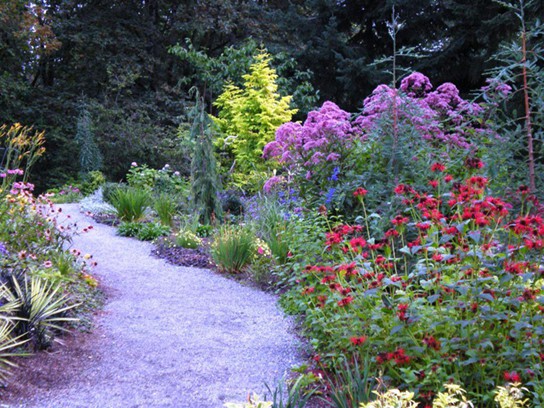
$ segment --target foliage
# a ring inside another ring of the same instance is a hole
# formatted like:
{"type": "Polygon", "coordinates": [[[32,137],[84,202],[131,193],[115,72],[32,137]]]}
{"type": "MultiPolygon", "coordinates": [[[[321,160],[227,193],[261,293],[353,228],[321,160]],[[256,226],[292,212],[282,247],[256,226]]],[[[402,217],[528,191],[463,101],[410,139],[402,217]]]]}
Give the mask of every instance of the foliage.
{"type": "Polygon", "coordinates": [[[164,225],[161,223],[148,222],[150,223],[141,223],[140,228],[136,235],[139,240],[146,241],[152,241],[162,236],[167,236],[170,232],[169,226],[164,225]]]}
{"type": "Polygon", "coordinates": [[[112,202],[111,203],[115,209],[120,220],[129,222],[141,220],[144,216],[147,208],[151,201],[151,199],[148,191],[134,187],[123,189],[118,189],[111,195],[112,202]]]}
{"type": "Polygon", "coordinates": [[[81,190],[84,196],[88,196],[94,193],[99,188],[106,183],[106,179],[103,173],[99,171],[90,171],[84,175],[82,179],[81,190]]]}
{"type": "Polygon", "coordinates": [[[146,222],[124,222],[119,225],[117,232],[120,236],[129,237],[135,237],[140,240],[145,241],[152,241],[162,236],[167,236],[170,232],[170,228],[162,223],[146,222]]]}
{"type": "Polygon", "coordinates": [[[96,143],[94,134],[92,128],[92,121],[89,111],[85,108],[83,108],[77,121],[77,131],[75,135],[75,141],[79,148],[79,165],[81,174],[85,175],[90,172],[101,170],[103,163],[103,158],[99,148],[96,143]]]}
{"type": "Polygon", "coordinates": [[[109,182],[106,182],[102,187],[102,197],[105,203],[112,204],[114,193],[119,189],[124,189],[129,187],[126,184],[109,182]]]}
{"type": "Polygon", "coordinates": [[[524,392],[529,391],[518,383],[510,383],[506,388],[501,386],[497,387],[497,391],[494,400],[498,403],[500,408],[518,408],[525,407],[529,399],[524,399],[524,392]]]}
{"type": "Polygon", "coordinates": [[[200,222],[207,224],[211,223],[216,219],[220,219],[222,214],[219,197],[218,196],[221,186],[218,178],[216,161],[213,149],[212,130],[213,123],[208,115],[204,112],[204,101],[196,92],[197,102],[192,112],[193,122],[190,135],[194,143],[194,147],[191,164],[191,186],[192,206],[199,215],[200,222]]]}
{"type": "Polygon", "coordinates": [[[214,228],[212,225],[204,225],[198,224],[200,225],[197,225],[194,232],[195,232],[198,237],[208,237],[212,235],[214,228]]]}
{"type": "Polygon", "coordinates": [[[117,232],[118,235],[125,237],[136,237],[141,229],[143,225],[143,223],[137,222],[131,221],[133,222],[121,222],[118,227],[117,232]]]}
{"type": "Polygon", "coordinates": [[[284,390],[283,382],[279,382],[277,387],[272,391],[267,385],[267,390],[271,393],[272,403],[272,408],[304,408],[310,399],[314,394],[314,390],[307,392],[304,389],[304,380],[303,376],[299,376],[289,387],[287,391],[284,390]]]}
{"type": "Polygon", "coordinates": [[[336,363],[327,382],[330,389],[328,393],[328,397],[325,401],[331,406],[337,408],[349,408],[363,406],[363,403],[373,400],[372,395],[376,385],[376,378],[371,378],[370,371],[370,366],[366,360],[361,367],[355,358],[352,364],[344,358],[340,358],[336,363]]]}
{"type": "Polygon", "coordinates": [[[177,201],[175,197],[168,194],[162,193],[155,197],[153,201],[153,207],[158,216],[161,223],[166,226],[171,226],[173,222],[173,218],[176,214],[178,210],[178,205],[177,201]]]}
{"type": "Polygon", "coordinates": [[[175,245],[182,248],[196,249],[202,244],[202,240],[196,235],[192,231],[186,230],[180,230],[175,236],[175,245]]]}
{"type": "Polygon", "coordinates": [[[253,233],[250,229],[242,227],[225,225],[214,235],[211,249],[212,259],[221,271],[229,273],[240,273],[247,265],[251,263],[257,249],[255,246],[255,237],[253,233]]]}
{"type": "MultiPolygon", "coordinates": [[[[449,379],[464,386],[470,397],[479,399],[478,406],[489,406],[491,399],[490,392],[505,379],[523,379],[530,389],[543,376],[540,350],[542,318],[542,284],[541,271],[543,222],[540,216],[527,212],[535,202],[523,189],[519,193],[524,205],[521,210],[510,213],[505,202],[486,193],[488,180],[480,176],[469,177],[464,183],[454,183],[441,169],[430,193],[420,192],[405,184],[397,186],[396,193],[407,209],[391,219],[392,226],[381,238],[372,238],[366,225],[336,225],[332,220],[321,255],[315,250],[317,263],[302,270],[298,254],[293,251],[293,274],[288,278],[293,287],[284,297],[283,303],[304,314],[304,329],[324,361],[330,361],[342,351],[348,352],[349,358],[359,355],[369,355],[372,376],[381,372],[392,386],[410,387],[422,401],[449,379]]],[[[360,188],[355,195],[364,204],[366,191],[360,188]]],[[[538,402],[537,388],[532,388],[533,396],[538,402]]]]}
{"type": "Polygon", "coordinates": [[[248,221],[253,221],[256,225],[256,230],[259,231],[259,235],[266,244],[270,251],[273,258],[280,265],[285,263],[287,259],[289,251],[289,244],[285,238],[285,234],[288,227],[288,213],[280,206],[281,198],[277,201],[264,197],[257,204],[257,208],[247,214],[248,221]],[[254,214],[256,211],[258,215],[254,214]]]}
{"type": "Polygon", "coordinates": [[[159,170],[153,169],[144,164],[139,166],[136,162],[133,162],[126,176],[129,186],[158,194],[164,193],[183,196],[187,190],[187,185],[178,171],[172,171],[170,164],[165,164],[163,168],[159,170]]]}
{"type": "Polygon", "coordinates": [[[65,312],[77,306],[73,304],[68,304],[68,299],[66,295],[58,293],[60,291],[60,287],[36,277],[28,278],[22,278],[23,282],[19,282],[19,279],[14,276],[9,284],[13,289],[12,293],[6,300],[10,301],[14,298],[20,305],[15,313],[15,315],[19,322],[16,329],[19,334],[28,336],[33,345],[35,350],[46,348],[50,346],[52,341],[55,337],[54,330],[59,331],[66,330],[60,323],[75,321],[78,319],[65,316],[65,312]]]}
{"type": "Polygon", "coordinates": [[[228,152],[230,162],[226,165],[231,168],[233,160],[238,177],[234,176],[234,182],[241,186],[248,185],[244,180],[264,171],[265,167],[262,157],[264,145],[273,139],[274,133],[280,125],[290,120],[296,110],[289,108],[291,96],[280,96],[277,91],[278,87],[276,83],[277,75],[274,69],[270,67],[271,56],[262,50],[255,58],[255,62],[250,66],[250,73],[244,75],[244,88],[229,83],[214,103],[219,109],[219,114],[214,119],[222,135],[216,142],[217,146],[224,151],[228,152]]]}
{"type": "Polygon", "coordinates": [[[544,117],[540,108],[544,103],[544,72],[542,66],[544,51],[542,40],[544,33],[544,25],[538,20],[532,22],[528,20],[529,8],[537,2],[518,0],[514,1],[497,1],[497,3],[514,12],[519,21],[519,34],[513,41],[504,43],[494,55],[498,65],[489,71],[488,84],[482,90],[486,102],[497,110],[495,127],[502,134],[504,142],[501,146],[500,153],[493,157],[497,173],[502,170],[503,183],[508,184],[512,183],[512,175],[517,175],[530,189],[533,193],[538,193],[537,182],[540,186],[543,180],[538,177],[544,156],[542,148],[544,140],[544,117]],[[518,157],[526,157],[527,165],[521,165],[518,157]],[[511,109],[498,110],[499,106],[504,104],[511,109]]]}

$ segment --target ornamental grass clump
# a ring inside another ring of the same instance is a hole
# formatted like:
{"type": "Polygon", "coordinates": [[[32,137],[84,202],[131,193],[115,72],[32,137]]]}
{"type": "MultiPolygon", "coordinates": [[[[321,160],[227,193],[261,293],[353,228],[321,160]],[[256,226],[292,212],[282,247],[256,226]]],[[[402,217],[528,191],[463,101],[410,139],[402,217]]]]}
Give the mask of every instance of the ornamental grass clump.
{"type": "Polygon", "coordinates": [[[150,202],[150,194],[145,190],[133,187],[131,188],[116,189],[111,198],[111,203],[115,209],[120,220],[129,222],[138,221],[144,218],[145,212],[150,202]]]}
{"type": "MultiPolygon", "coordinates": [[[[304,329],[326,367],[340,355],[346,354],[349,360],[366,355],[371,376],[387,378],[389,386],[412,390],[417,400],[430,405],[442,384],[452,381],[465,389],[468,397],[479,407],[491,407],[495,388],[509,382],[521,382],[533,396],[532,403],[538,405],[544,394],[540,385],[544,378],[544,296],[544,219],[538,211],[540,204],[524,187],[518,191],[518,202],[515,207],[489,194],[487,178],[473,174],[461,182],[448,175],[446,166],[434,163],[432,168],[434,176],[425,191],[402,183],[395,188],[396,199],[406,209],[390,219],[390,227],[379,237],[370,236],[368,218],[362,217],[362,225],[331,224],[331,229],[323,238],[323,251],[319,261],[299,272],[290,280],[293,287],[283,298],[283,304],[304,315],[304,329]]],[[[360,188],[354,193],[365,214],[366,190],[360,188]]],[[[320,217],[327,218],[325,211],[320,217]]]]}
{"type": "Polygon", "coordinates": [[[166,226],[172,226],[174,216],[176,215],[178,208],[177,200],[170,194],[163,193],[154,198],[153,207],[161,223],[166,226]]]}
{"type": "Polygon", "coordinates": [[[257,249],[255,243],[255,236],[252,231],[245,227],[229,226],[223,226],[214,237],[214,241],[212,245],[212,259],[221,271],[229,273],[240,273],[245,267],[251,263],[257,249]]]}

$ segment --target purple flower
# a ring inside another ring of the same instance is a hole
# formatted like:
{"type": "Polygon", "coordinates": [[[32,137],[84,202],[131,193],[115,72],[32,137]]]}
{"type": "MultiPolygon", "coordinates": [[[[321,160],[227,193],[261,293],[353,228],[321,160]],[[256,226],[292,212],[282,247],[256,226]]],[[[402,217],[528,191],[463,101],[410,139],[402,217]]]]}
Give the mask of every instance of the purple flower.
{"type": "Polygon", "coordinates": [[[270,193],[270,192],[274,186],[282,182],[283,180],[283,178],[278,176],[273,176],[264,183],[263,189],[266,193],[270,193]]]}

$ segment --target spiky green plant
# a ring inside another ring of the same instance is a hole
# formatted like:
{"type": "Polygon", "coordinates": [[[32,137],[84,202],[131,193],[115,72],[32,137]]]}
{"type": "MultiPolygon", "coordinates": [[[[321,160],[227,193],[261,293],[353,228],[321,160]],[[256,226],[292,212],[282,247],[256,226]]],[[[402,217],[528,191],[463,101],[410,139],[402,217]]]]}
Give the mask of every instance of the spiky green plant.
{"type": "MultiPolygon", "coordinates": [[[[18,306],[15,312],[15,317],[18,321],[16,328],[18,333],[27,337],[33,344],[35,350],[48,347],[55,338],[55,331],[63,331],[68,330],[61,324],[76,321],[79,319],[65,316],[66,312],[78,306],[77,304],[68,305],[69,300],[66,295],[59,294],[60,286],[56,286],[52,283],[48,283],[39,277],[23,278],[21,283],[17,278],[12,277],[12,286],[13,290],[12,294],[7,296],[17,302],[18,306]]],[[[10,291],[7,287],[3,290],[10,291]]]]}
{"type": "Polygon", "coordinates": [[[4,383],[11,372],[10,369],[18,367],[11,359],[16,356],[23,356],[28,355],[28,353],[16,350],[21,346],[30,340],[23,334],[14,337],[14,332],[16,320],[12,318],[20,306],[20,301],[13,296],[5,284],[0,286],[0,297],[4,303],[0,308],[0,383],[4,383]]]}
{"type": "Polygon", "coordinates": [[[369,369],[370,365],[365,363],[362,369],[355,358],[351,363],[344,358],[336,364],[332,377],[329,382],[331,388],[330,395],[330,399],[323,400],[334,408],[350,408],[357,407],[372,400],[372,390],[375,388],[376,382],[371,376],[369,369]]]}
{"type": "Polygon", "coordinates": [[[242,271],[244,267],[250,263],[256,250],[255,243],[256,238],[251,230],[243,227],[223,226],[215,236],[212,246],[212,258],[220,270],[230,273],[238,273],[242,271]]]}
{"type": "Polygon", "coordinates": [[[173,222],[174,217],[177,212],[177,202],[175,198],[171,195],[163,193],[154,198],[153,207],[158,216],[161,223],[166,226],[171,226],[173,222]]]}
{"type": "Polygon", "coordinates": [[[146,209],[150,203],[150,196],[148,192],[144,190],[136,188],[124,188],[115,190],[111,198],[112,204],[115,209],[120,220],[131,222],[140,220],[144,217],[146,209]]]}

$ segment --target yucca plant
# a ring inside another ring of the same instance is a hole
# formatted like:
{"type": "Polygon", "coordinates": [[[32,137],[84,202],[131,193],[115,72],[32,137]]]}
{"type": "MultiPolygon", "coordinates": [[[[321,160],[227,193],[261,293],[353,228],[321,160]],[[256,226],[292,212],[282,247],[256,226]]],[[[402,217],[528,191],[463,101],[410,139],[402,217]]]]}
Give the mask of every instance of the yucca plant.
{"type": "Polygon", "coordinates": [[[175,215],[177,211],[177,203],[175,198],[171,195],[163,193],[157,196],[154,200],[153,207],[158,216],[161,223],[166,226],[171,226],[175,215]]]}
{"type": "Polygon", "coordinates": [[[0,297],[4,303],[0,308],[0,320],[3,320],[0,324],[0,383],[4,383],[10,374],[10,369],[18,366],[10,359],[16,356],[24,356],[29,354],[16,349],[30,340],[23,334],[18,336],[14,336],[15,323],[13,316],[20,306],[20,302],[12,295],[5,285],[0,285],[0,297]]]}
{"type": "Polygon", "coordinates": [[[230,273],[238,273],[242,271],[244,267],[250,263],[256,251],[255,242],[256,239],[252,231],[243,227],[223,226],[214,238],[212,246],[212,258],[220,270],[230,273]]]}
{"type": "Polygon", "coordinates": [[[148,192],[142,189],[134,188],[121,188],[114,191],[111,198],[112,204],[115,209],[120,220],[130,222],[139,220],[143,218],[146,209],[150,203],[150,196],[148,192]]]}
{"type": "MultiPolygon", "coordinates": [[[[55,334],[55,330],[62,331],[67,329],[60,324],[68,322],[73,322],[79,320],[76,318],[66,317],[65,313],[69,310],[79,305],[76,304],[68,305],[68,299],[65,295],[59,294],[60,287],[36,277],[28,278],[23,278],[21,284],[17,278],[13,277],[12,282],[13,292],[6,296],[17,302],[18,306],[15,312],[15,317],[18,321],[16,326],[16,330],[19,334],[24,335],[33,343],[35,350],[45,348],[54,340],[55,334]]],[[[10,292],[8,288],[4,287],[5,292],[10,292]]]]}

